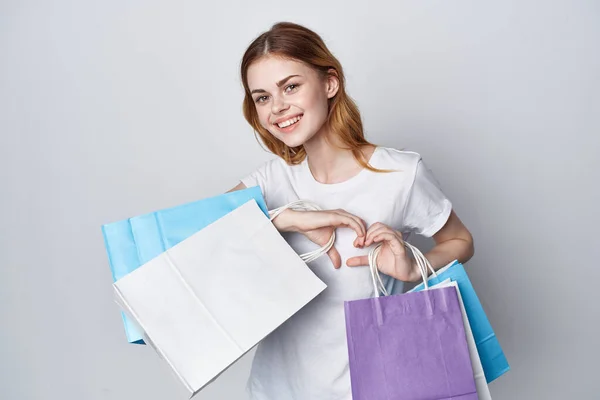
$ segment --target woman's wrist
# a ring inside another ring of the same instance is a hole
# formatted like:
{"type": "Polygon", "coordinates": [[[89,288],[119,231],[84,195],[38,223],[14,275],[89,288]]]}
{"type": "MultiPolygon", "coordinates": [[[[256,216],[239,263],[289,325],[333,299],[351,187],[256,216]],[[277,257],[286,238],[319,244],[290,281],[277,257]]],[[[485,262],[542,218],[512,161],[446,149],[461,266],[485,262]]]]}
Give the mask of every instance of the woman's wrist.
{"type": "Polygon", "coordinates": [[[409,282],[414,283],[421,282],[423,278],[421,271],[416,261],[416,260],[411,258],[411,271],[409,277],[409,282]]]}
{"type": "Polygon", "coordinates": [[[286,209],[280,214],[272,221],[275,226],[279,232],[297,232],[297,227],[295,221],[297,217],[297,212],[291,209],[286,209]]]}

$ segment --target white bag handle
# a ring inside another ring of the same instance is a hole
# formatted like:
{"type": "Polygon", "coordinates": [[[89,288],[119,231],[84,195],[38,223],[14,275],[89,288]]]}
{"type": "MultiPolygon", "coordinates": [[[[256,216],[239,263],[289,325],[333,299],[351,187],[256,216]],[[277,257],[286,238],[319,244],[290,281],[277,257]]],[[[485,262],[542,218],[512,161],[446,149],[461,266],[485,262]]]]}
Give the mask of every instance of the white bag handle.
{"type": "MultiPolygon", "coordinates": [[[[272,221],[284,211],[288,209],[307,211],[318,211],[323,210],[318,205],[306,200],[297,200],[286,205],[269,211],[270,220],[272,221]]],[[[335,228],[331,237],[327,243],[319,249],[306,253],[300,255],[300,257],[304,262],[308,263],[313,261],[325,254],[333,247],[335,240],[335,228]]]]}
{"type": "MultiPolygon", "coordinates": [[[[368,256],[369,260],[369,265],[376,297],[379,297],[381,291],[385,296],[389,295],[384,285],[378,270],[376,261],[380,251],[382,244],[381,242],[370,251],[368,256]]],[[[404,246],[411,251],[416,262],[422,277],[425,290],[429,288],[427,275],[428,270],[431,271],[434,276],[438,276],[435,271],[427,259],[418,248],[402,240],[404,246]]]]}

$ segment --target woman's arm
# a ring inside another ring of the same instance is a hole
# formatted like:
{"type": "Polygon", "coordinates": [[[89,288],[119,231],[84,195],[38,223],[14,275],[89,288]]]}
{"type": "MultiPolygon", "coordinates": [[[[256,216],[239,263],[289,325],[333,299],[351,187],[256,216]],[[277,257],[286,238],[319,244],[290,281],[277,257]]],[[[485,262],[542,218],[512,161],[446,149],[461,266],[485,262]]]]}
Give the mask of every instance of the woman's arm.
{"type": "Polygon", "coordinates": [[[474,254],[474,242],[471,234],[453,210],[446,223],[433,237],[436,245],[428,252],[425,255],[434,269],[438,269],[455,260],[465,264],[474,254]]]}
{"type": "MultiPolygon", "coordinates": [[[[329,240],[335,229],[340,227],[347,228],[354,230],[357,236],[354,242],[354,246],[360,246],[364,244],[366,232],[366,226],[363,220],[343,210],[303,211],[299,211],[288,209],[277,216],[272,222],[279,232],[296,232],[301,233],[313,242],[321,246],[325,245],[329,240]]],[[[341,257],[334,246],[327,253],[335,268],[341,268],[341,257]]],[[[243,183],[239,183],[238,185],[226,192],[227,193],[247,188],[243,183]]]]}
{"type": "Polygon", "coordinates": [[[245,184],[241,182],[239,184],[226,192],[227,193],[234,192],[232,191],[242,190],[247,188],[245,184]]]}
{"type": "MultiPolygon", "coordinates": [[[[375,223],[368,228],[365,242],[365,246],[369,246],[374,243],[384,242],[377,260],[377,266],[380,271],[399,280],[410,282],[417,282],[422,280],[421,274],[416,262],[405,248],[403,244],[402,233],[382,223],[375,223]]],[[[474,253],[473,239],[469,231],[462,223],[453,210],[443,228],[433,235],[436,245],[425,256],[432,266],[436,270],[455,260],[463,263],[469,260],[474,253]]],[[[368,255],[351,257],[347,261],[347,265],[351,267],[369,265],[368,255]]]]}

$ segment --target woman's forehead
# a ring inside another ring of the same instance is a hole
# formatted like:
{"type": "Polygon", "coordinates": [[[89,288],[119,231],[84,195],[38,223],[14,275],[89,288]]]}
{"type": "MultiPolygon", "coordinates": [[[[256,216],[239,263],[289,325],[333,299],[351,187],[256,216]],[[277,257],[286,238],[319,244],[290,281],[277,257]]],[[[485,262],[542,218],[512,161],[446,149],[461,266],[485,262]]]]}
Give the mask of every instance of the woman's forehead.
{"type": "Polygon", "coordinates": [[[266,56],[252,63],[248,69],[248,84],[251,90],[261,88],[265,90],[267,86],[276,88],[276,84],[287,77],[293,75],[299,75],[305,77],[309,77],[315,72],[305,64],[299,61],[280,57],[266,56]]]}

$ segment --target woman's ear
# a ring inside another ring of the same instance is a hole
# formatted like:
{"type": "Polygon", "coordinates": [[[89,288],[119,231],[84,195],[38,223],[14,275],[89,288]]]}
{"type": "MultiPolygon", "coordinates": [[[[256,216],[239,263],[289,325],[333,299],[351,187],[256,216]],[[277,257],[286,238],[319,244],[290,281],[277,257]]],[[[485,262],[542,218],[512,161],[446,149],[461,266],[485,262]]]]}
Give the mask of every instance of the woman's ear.
{"type": "Polygon", "coordinates": [[[334,97],[337,93],[339,89],[339,78],[338,74],[336,70],[332,68],[330,68],[327,73],[326,80],[326,90],[328,99],[330,99],[334,97]]]}

